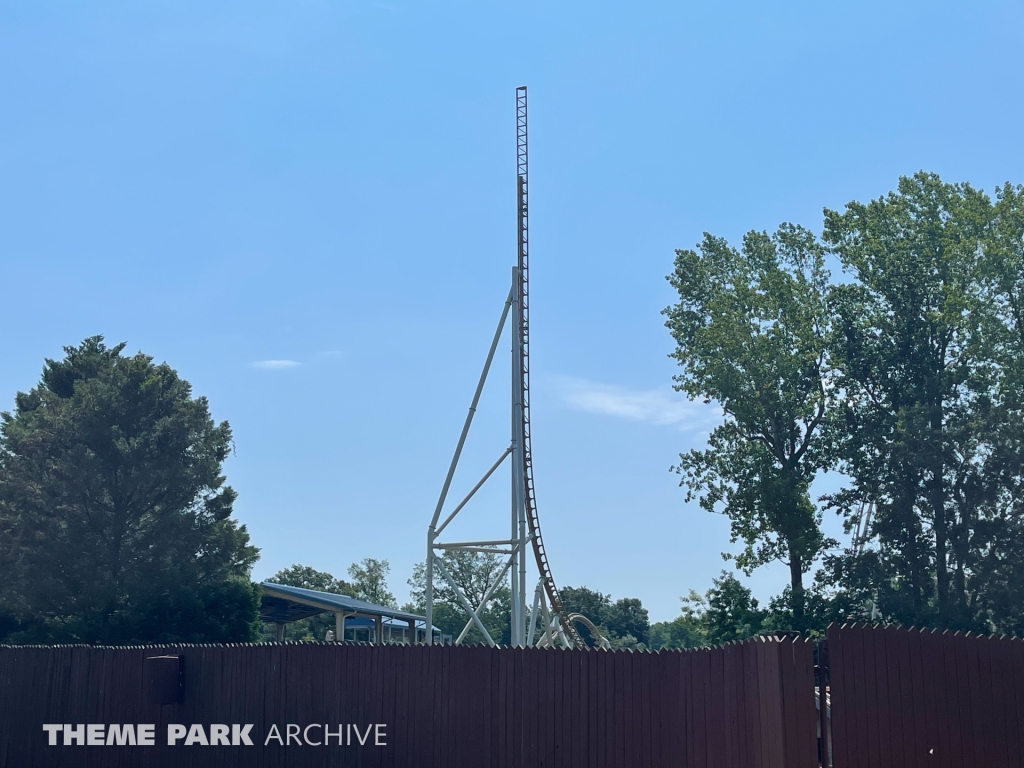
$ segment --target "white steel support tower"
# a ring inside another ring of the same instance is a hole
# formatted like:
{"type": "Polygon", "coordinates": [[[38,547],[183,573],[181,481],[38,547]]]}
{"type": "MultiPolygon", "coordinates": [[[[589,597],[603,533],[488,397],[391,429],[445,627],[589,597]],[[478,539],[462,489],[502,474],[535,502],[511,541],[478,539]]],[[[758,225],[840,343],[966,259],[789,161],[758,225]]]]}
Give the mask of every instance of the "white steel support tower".
{"type": "MultiPolygon", "coordinates": [[[[455,643],[461,642],[474,625],[490,645],[496,644],[480,617],[491,597],[507,576],[511,595],[511,645],[516,646],[561,644],[567,647],[585,645],[572,624],[583,617],[566,615],[551,574],[541,534],[534,487],[530,429],[529,296],[529,196],[527,118],[527,93],[525,85],[516,90],[518,259],[512,270],[512,285],[504,305],[428,530],[425,598],[427,627],[432,626],[435,576],[445,580],[470,618],[455,643]],[[512,363],[510,444],[468,493],[442,520],[448,494],[495,354],[510,314],[512,363]],[[447,527],[506,460],[510,458],[511,474],[509,537],[477,541],[443,542],[440,537],[447,527]],[[442,561],[445,552],[456,550],[500,554],[503,563],[487,588],[481,603],[474,605],[460,589],[442,561]],[[531,606],[527,607],[527,550],[532,548],[539,577],[531,606]]],[[[425,632],[428,643],[432,642],[432,631],[425,632]]]]}

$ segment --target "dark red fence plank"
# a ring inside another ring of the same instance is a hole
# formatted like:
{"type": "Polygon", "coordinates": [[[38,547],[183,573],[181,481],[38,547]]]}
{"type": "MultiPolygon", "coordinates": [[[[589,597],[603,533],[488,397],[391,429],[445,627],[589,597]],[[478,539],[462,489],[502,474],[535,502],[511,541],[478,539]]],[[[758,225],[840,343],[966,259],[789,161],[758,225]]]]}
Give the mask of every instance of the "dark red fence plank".
{"type": "Polygon", "coordinates": [[[899,765],[904,765],[902,734],[903,726],[902,718],[900,672],[897,649],[893,643],[885,626],[872,629],[877,667],[876,682],[880,703],[879,719],[882,730],[881,744],[882,748],[883,762],[897,761],[899,765]]]}
{"type": "MultiPolygon", "coordinates": [[[[1020,692],[1016,690],[1018,683],[1016,669],[1017,661],[1014,657],[1014,646],[1020,644],[1006,638],[1001,638],[994,641],[998,662],[998,677],[1002,682],[1001,707],[1003,714],[1003,721],[1007,738],[1006,744],[1007,764],[1013,766],[1024,752],[1024,735],[1021,730],[1024,726],[1018,717],[1018,697],[1020,692]]],[[[1024,684],[1024,679],[1019,683],[1024,684]]]]}

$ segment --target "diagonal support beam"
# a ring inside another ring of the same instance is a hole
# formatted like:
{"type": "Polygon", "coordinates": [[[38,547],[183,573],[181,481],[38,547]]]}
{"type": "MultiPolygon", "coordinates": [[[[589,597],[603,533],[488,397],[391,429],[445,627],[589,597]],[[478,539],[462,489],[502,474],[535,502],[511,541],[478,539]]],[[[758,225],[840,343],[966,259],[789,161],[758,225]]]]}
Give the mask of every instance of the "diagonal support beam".
{"type": "Polygon", "coordinates": [[[475,494],[501,465],[504,461],[512,452],[512,448],[510,445],[467,495],[455,508],[441,524],[436,528],[435,535],[439,535],[472,498],[475,494]]]}
{"type": "MultiPolygon", "coordinates": [[[[492,581],[485,592],[477,611],[482,611],[500,582],[503,580],[517,554],[516,550],[513,550],[510,557],[497,575],[492,581]]],[[[461,643],[471,626],[473,620],[469,620],[455,642],[456,646],[461,643]]]]}
{"type": "Polygon", "coordinates": [[[449,583],[463,607],[469,614],[472,620],[483,635],[489,646],[494,647],[496,644],[482,622],[478,614],[472,607],[460,588],[456,584],[451,575],[445,567],[440,559],[436,559],[434,563],[443,576],[449,583]]]}
{"type": "Polygon", "coordinates": [[[513,285],[506,300],[480,377],[451,463],[437,504],[432,518],[431,529],[435,528],[445,501],[476,411],[477,406],[505,324],[512,304],[515,289],[513,285]]]}

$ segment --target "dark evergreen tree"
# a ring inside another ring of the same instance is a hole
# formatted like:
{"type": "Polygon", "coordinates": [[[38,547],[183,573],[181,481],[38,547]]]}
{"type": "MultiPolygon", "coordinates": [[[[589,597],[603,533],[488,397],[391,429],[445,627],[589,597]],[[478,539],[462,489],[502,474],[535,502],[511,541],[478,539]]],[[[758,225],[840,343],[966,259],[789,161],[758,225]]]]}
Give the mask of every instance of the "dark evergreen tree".
{"type": "Polygon", "coordinates": [[[157,365],[146,354],[122,355],[124,344],[108,348],[98,336],[66,349],[63,360],[46,360],[40,383],[27,393],[18,393],[14,413],[4,413],[0,437],[0,601],[8,641],[114,643],[193,641],[241,641],[255,639],[258,628],[258,589],[250,583],[249,572],[258,555],[245,530],[230,517],[236,494],[225,482],[221,468],[232,446],[228,422],[214,423],[205,398],[193,398],[190,385],[166,364],[157,365]]]}

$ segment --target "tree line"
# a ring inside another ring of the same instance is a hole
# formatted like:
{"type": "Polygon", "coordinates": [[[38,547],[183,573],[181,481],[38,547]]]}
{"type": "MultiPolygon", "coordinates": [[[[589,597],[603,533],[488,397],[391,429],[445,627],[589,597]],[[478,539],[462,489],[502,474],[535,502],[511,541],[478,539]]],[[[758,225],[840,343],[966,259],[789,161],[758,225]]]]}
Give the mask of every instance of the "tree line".
{"type": "MultiPolygon", "coordinates": [[[[773,232],[748,232],[738,247],[708,233],[694,250],[678,250],[669,280],[679,300],[664,311],[680,371],[674,384],[681,393],[720,408],[722,417],[704,447],[681,454],[675,468],[689,500],[729,519],[733,551],[726,555],[745,575],[774,560],[788,566],[789,585],[763,608],[734,573],[723,571],[703,594],[689,591],[675,620],[652,624],[639,598],[613,598],[584,586],[561,590],[567,609],[587,615],[616,648],[686,647],[739,639],[766,631],[820,632],[832,620],[880,620],[920,626],[1024,634],[1024,186],[1003,185],[994,195],[920,172],[878,199],[825,211],[822,232],[786,223],[773,232]],[[875,510],[862,541],[841,544],[824,534],[824,515],[839,515],[848,536],[868,503],[875,510]],[[815,496],[811,487],[827,474],[839,490],[815,496]]],[[[263,637],[251,570],[260,553],[232,514],[236,494],[222,473],[233,442],[230,425],[212,420],[207,403],[170,367],[95,336],[45,362],[39,384],[17,398],[0,423],[0,642],[238,642],[263,637]]],[[[368,558],[348,568],[346,580],[299,564],[279,572],[272,580],[394,605],[387,561],[368,558]]],[[[481,597],[501,563],[484,553],[449,552],[444,565],[470,600],[481,597]]],[[[439,580],[434,619],[447,635],[460,633],[467,619],[453,592],[439,580]]],[[[482,618],[492,636],[508,642],[508,591],[498,590],[482,618]]],[[[413,568],[407,609],[422,614],[425,574],[421,563],[413,568]]],[[[294,638],[320,639],[328,624],[315,616],[288,629],[294,638]]],[[[482,640],[472,628],[466,641],[482,640]]]]}
{"type": "MultiPolygon", "coordinates": [[[[769,611],[760,611],[749,590],[732,575],[723,573],[703,597],[692,591],[686,599],[684,614],[673,622],[651,623],[640,598],[612,599],[611,595],[585,587],[567,587],[558,591],[568,613],[581,613],[592,621],[613,649],[647,649],[695,647],[729,641],[775,628],[776,617],[769,611]]],[[[331,573],[296,564],[271,576],[270,582],[350,596],[391,607],[399,607],[388,586],[389,561],[368,558],[348,568],[351,580],[337,579],[331,573]]],[[[478,605],[503,563],[497,555],[453,550],[444,555],[446,568],[471,603],[478,605]]],[[[457,638],[470,620],[451,586],[439,577],[435,582],[434,626],[444,635],[457,638]]],[[[490,635],[498,644],[507,645],[511,639],[509,587],[501,585],[480,616],[490,635]]],[[[287,640],[323,640],[334,627],[334,618],[323,615],[290,623],[285,630],[287,640]]],[[[410,600],[400,607],[405,612],[424,614],[425,571],[423,563],[417,563],[409,580],[410,600]]],[[[463,642],[469,645],[485,642],[477,627],[471,626],[463,642]]],[[[596,645],[596,640],[585,626],[577,627],[588,644],[596,645]]],[[[262,635],[269,640],[274,634],[266,627],[262,635]]]]}

